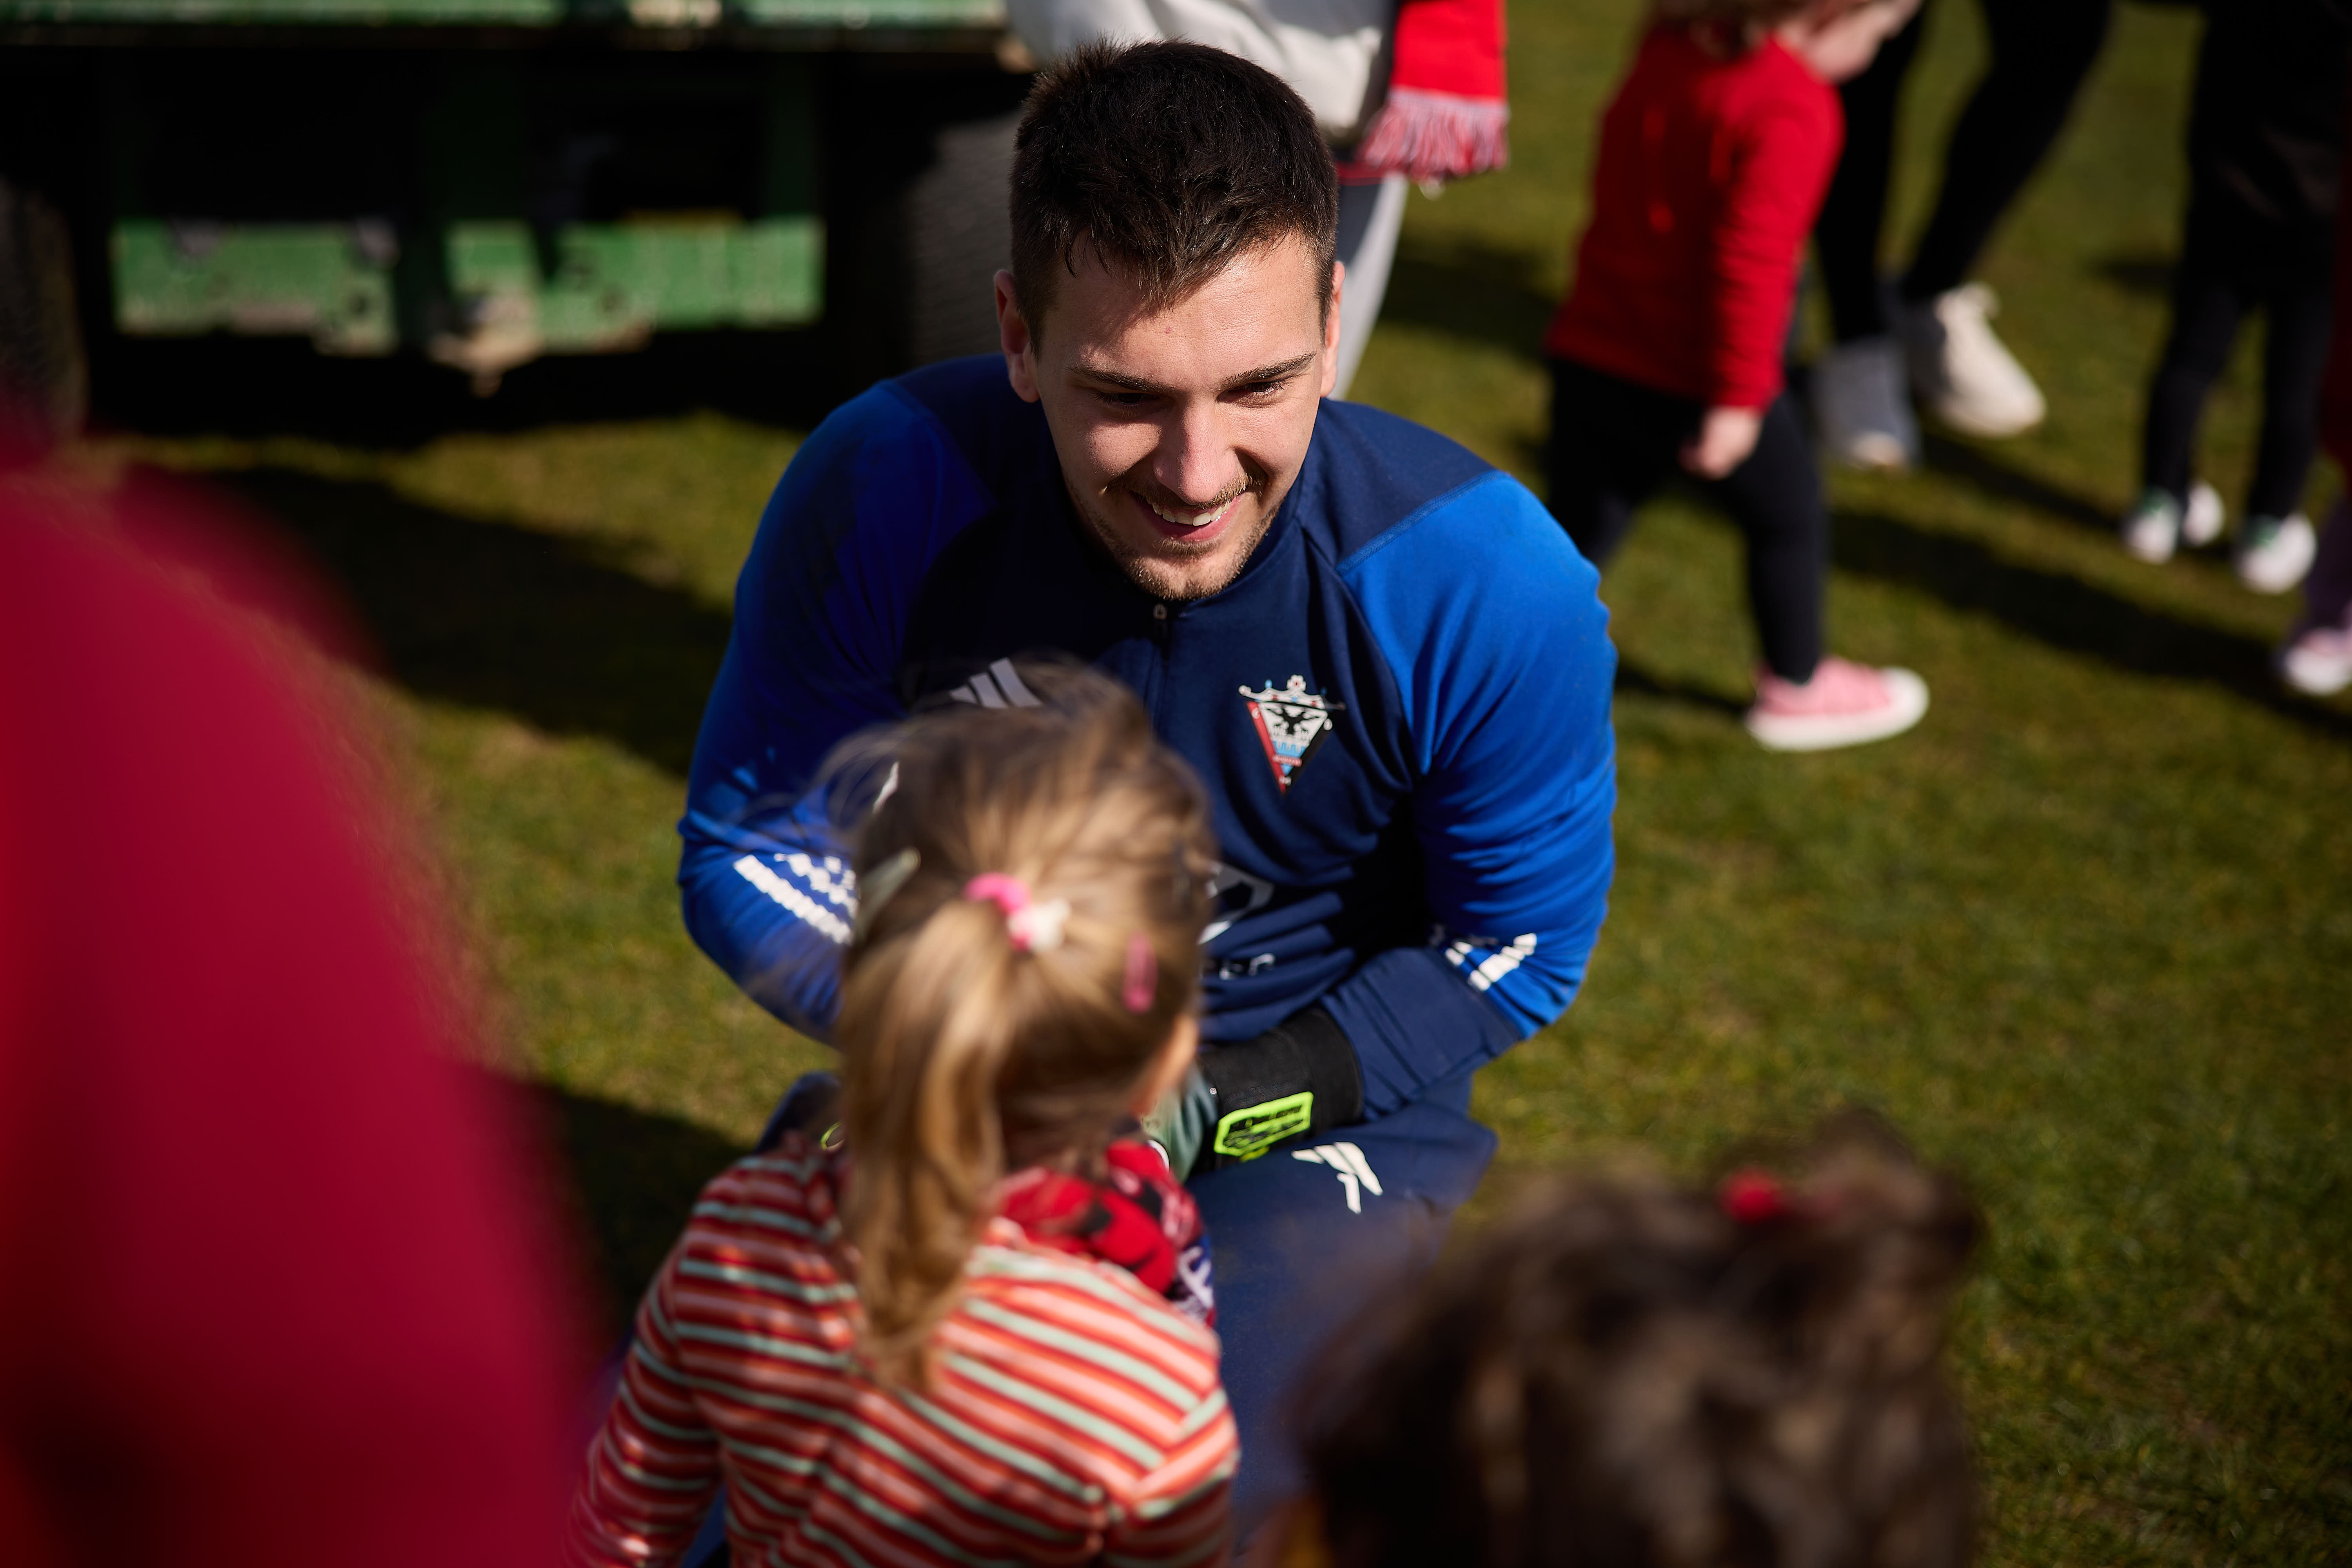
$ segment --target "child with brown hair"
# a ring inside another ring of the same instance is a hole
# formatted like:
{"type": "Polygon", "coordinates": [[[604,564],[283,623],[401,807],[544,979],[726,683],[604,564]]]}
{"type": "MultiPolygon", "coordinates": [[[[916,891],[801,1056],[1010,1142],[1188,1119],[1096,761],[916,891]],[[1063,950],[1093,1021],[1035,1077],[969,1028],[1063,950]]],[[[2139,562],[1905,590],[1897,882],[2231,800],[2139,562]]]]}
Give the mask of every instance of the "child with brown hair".
{"type": "Polygon", "coordinates": [[[1576,281],[1545,338],[1554,378],[1549,505],[1587,559],[1603,565],[1629,531],[1635,510],[1678,468],[1698,480],[1746,535],[1748,592],[1763,654],[1746,727],[1775,750],[1815,750],[1882,739],[1912,727],[1927,710],[1927,687],[1914,673],[1825,657],[1822,642],[1829,520],[1809,442],[1782,383],[1783,353],[1803,248],[1838,158],[1843,119],[1832,83],[1859,72],[1916,7],[1916,0],[1656,0],[1636,61],[1602,120],[1591,220],[1578,250],[1576,281]]]}
{"type": "Polygon", "coordinates": [[[1123,689],[1084,670],[1024,668],[1039,706],[920,715],[831,764],[834,798],[856,803],[859,902],[835,1038],[841,1050],[840,1123],[796,1129],[712,1182],[641,1308],[625,1372],[573,1503],[569,1557],[573,1563],[666,1564],[686,1549],[723,1477],[731,1561],[779,1564],[1204,1563],[1223,1552],[1237,1439],[1218,1379],[1202,1241],[1192,1203],[1151,1146],[1114,1135],[1189,1067],[1196,1041],[1198,947],[1213,847],[1199,785],[1123,689]]]}
{"type": "Polygon", "coordinates": [[[1750,1166],[1704,1190],[1646,1177],[1570,1180],[1533,1198],[1468,1246],[1416,1298],[1386,1310],[1349,1340],[1302,1420],[1313,1493],[1258,1544],[1252,1562],[1294,1568],[1962,1568],[1970,1552],[1972,1498],[1964,1426],[1941,1366],[1948,1311],[1979,1230],[1975,1211],[1955,1178],[1923,1168],[1882,1121],[1857,1114],[1832,1122],[1780,1176],[1750,1166]]]}

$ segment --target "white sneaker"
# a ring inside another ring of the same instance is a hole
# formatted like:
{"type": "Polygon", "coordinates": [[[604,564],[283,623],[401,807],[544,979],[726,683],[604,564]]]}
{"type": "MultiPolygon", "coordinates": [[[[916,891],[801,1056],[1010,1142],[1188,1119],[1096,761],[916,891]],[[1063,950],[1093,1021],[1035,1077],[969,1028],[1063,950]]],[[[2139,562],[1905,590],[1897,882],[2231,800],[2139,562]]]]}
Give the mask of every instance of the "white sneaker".
{"type": "Polygon", "coordinates": [[[2290,688],[2320,698],[2333,695],[2352,685],[2352,627],[2323,626],[2307,628],[2292,637],[2278,653],[2279,674],[2290,688]]]}
{"type": "Polygon", "coordinates": [[[2174,554],[2183,531],[2183,507],[2160,488],[2150,487],[2121,521],[2118,533],[2126,551],[2137,559],[2153,563],[2168,562],[2174,554]]]}
{"type": "Polygon", "coordinates": [[[1833,346],[1819,356],[1811,367],[1811,396],[1820,440],[1831,459],[1854,468],[1904,472],[1916,466],[1919,459],[1920,434],[1906,395],[1901,350],[1893,338],[1882,335],[1833,346]]]}
{"type": "Polygon", "coordinates": [[[2159,488],[2150,487],[2121,521],[2118,532],[2127,552],[2146,563],[2160,563],[2169,560],[2179,546],[2201,547],[2220,537],[2226,518],[2220,494],[2209,484],[2200,480],[2192,487],[2185,509],[2159,488]]]}
{"type": "Polygon", "coordinates": [[[2234,554],[2236,572],[2242,584],[2255,591],[2269,594],[2285,593],[2299,584],[2309,570],[2316,552],[2316,532],[2306,517],[2298,512],[2284,519],[2249,517],[2234,554]]]}
{"type": "Polygon", "coordinates": [[[1999,309],[1993,292],[1982,283],[1969,283],[1899,312],[1911,380],[1921,401],[1941,422],[1964,434],[1986,437],[2011,437],[2035,426],[2046,416],[2046,403],[2033,381],[1992,331],[1988,321],[1999,309]]]}
{"type": "Polygon", "coordinates": [[[2209,483],[2200,480],[2192,487],[2181,521],[2180,541],[2187,547],[2200,548],[2210,544],[2221,537],[2226,521],[2225,509],[2218,491],[2209,483]]]}

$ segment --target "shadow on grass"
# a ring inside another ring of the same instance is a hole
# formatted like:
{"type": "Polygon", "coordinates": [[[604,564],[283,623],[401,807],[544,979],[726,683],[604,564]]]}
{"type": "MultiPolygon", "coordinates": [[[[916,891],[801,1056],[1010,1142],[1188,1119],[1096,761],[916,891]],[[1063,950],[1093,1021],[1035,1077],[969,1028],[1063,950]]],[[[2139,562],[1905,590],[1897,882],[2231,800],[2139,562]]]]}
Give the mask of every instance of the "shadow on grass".
{"type": "Polygon", "coordinates": [[[2144,253],[2109,256],[2094,263],[2092,269],[2097,277],[2126,292],[2158,299],[2169,299],[2177,268],[2175,258],[2144,253]]]}
{"type": "Polygon", "coordinates": [[[2336,740],[2352,741],[2352,715],[2298,698],[2280,686],[2270,668],[2270,647],[2260,640],[2188,622],[2111,595],[2072,576],[2007,562],[1975,542],[1929,532],[1885,515],[1841,510],[1834,518],[1832,555],[1838,568],[1921,590],[1958,610],[1982,614],[2053,647],[2097,658],[2124,669],[2163,678],[2207,681],[2336,740]]]}
{"type": "Polygon", "coordinates": [[[228,487],[259,507],[289,533],[344,593],[370,631],[394,680],[420,696],[507,711],[550,733],[604,735],[676,775],[687,773],[703,707],[727,645],[732,617],[682,591],[635,575],[609,545],[458,516],[409,500],[379,485],[266,468],[236,475],[228,487]]]}
{"type": "Polygon", "coordinates": [[[453,431],[508,432],[551,425],[647,419],[707,409],[776,427],[807,429],[854,392],[814,331],[688,333],[658,336],[640,353],[547,357],[510,372],[492,396],[476,397],[463,374],[409,355],[383,359],[341,359],[320,355],[299,339],[116,340],[103,346],[96,372],[96,425],[156,435],[299,436],[369,449],[404,449],[453,431]]]}
{"type": "Polygon", "coordinates": [[[1664,678],[1628,660],[1621,652],[1614,685],[1616,693],[1633,694],[1669,701],[1738,719],[1747,711],[1743,703],[1717,690],[1664,678]]]}
{"type": "Polygon", "coordinates": [[[1977,447],[1929,431],[1924,435],[1924,465],[1930,470],[1966,484],[1991,498],[2022,506],[2055,519],[2103,534],[2112,532],[2117,520],[2111,507],[2056,485],[1996,458],[1977,447]]]}
{"type": "Polygon", "coordinates": [[[703,1127],[628,1106],[551,1088],[538,1090],[568,1173],[609,1321],[597,1325],[617,1335],[625,1328],[630,1313],[678,1236],[703,1185],[749,1150],[703,1127]]]}
{"type": "Polygon", "coordinates": [[[1535,257],[1518,250],[1479,245],[1450,247],[1442,252],[1407,244],[1400,248],[1381,305],[1381,321],[1421,326],[1503,349],[1529,361],[1540,360],[1543,334],[1558,301],[1554,293],[1541,283],[1541,264],[1535,257]]]}

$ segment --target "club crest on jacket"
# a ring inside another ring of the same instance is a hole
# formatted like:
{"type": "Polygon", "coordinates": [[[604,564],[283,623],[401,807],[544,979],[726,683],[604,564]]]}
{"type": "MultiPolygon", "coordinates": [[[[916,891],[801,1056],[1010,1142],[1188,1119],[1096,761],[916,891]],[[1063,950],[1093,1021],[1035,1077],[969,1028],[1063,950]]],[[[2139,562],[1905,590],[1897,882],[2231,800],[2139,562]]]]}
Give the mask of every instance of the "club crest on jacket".
{"type": "Polygon", "coordinates": [[[1290,676],[1285,689],[1277,690],[1270,681],[1256,692],[1244,686],[1239,689],[1278,783],[1284,792],[1332,731],[1333,712],[1321,695],[1307,692],[1303,676],[1290,676]]]}

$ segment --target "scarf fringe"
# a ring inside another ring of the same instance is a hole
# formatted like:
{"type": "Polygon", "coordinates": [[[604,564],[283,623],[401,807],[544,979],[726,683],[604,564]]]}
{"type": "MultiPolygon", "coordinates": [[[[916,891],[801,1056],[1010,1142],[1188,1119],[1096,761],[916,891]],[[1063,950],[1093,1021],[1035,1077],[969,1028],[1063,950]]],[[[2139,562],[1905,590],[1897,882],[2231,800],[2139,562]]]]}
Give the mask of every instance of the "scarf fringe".
{"type": "Polygon", "coordinates": [[[1508,104],[1498,99],[1472,98],[1412,88],[1392,87],[1355,151],[1351,166],[1377,175],[1401,172],[1424,187],[1497,169],[1507,165],[1508,104]]]}

